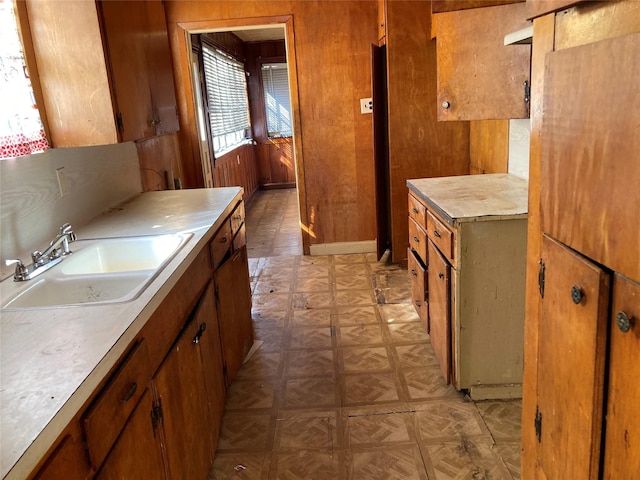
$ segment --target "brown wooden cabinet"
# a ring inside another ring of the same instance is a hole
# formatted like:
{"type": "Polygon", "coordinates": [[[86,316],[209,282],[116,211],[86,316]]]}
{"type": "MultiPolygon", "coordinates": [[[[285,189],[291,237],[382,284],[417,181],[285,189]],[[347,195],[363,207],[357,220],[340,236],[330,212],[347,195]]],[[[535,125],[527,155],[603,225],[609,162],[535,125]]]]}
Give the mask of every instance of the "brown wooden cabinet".
{"type": "MultiPolygon", "coordinates": [[[[637,384],[640,329],[640,239],[637,227],[640,174],[638,166],[640,97],[633,78],[637,77],[640,51],[640,5],[633,1],[582,2],[561,12],[549,14],[534,20],[534,49],[532,53],[532,98],[537,100],[532,112],[530,205],[525,364],[522,431],[522,478],[636,479],[640,470],[640,424],[637,413],[637,384]]],[[[566,7],[568,2],[538,2],[540,7],[566,7]]]]}
{"type": "Polygon", "coordinates": [[[437,53],[437,98],[438,120],[468,120],[525,118],[529,117],[529,100],[528,91],[530,80],[530,45],[504,45],[504,35],[524,28],[529,24],[526,20],[526,6],[523,2],[515,4],[455,11],[435,14],[437,53]]]}
{"type": "Polygon", "coordinates": [[[27,0],[28,16],[52,142],[54,147],[65,147],[107,144],[140,139],[179,130],[173,76],[163,3],[159,0],[145,1],[51,1],[45,2],[27,0]]]}
{"type": "Polygon", "coordinates": [[[244,223],[244,203],[239,201],[209,243],[200,252],[127,349],[126,353],[66,429],[49,456],[30,478],[83,480],[93,477],[110,480],[126,478],[205,478],[212,464],[221,424],[226,391],[252,344],[251,301],[244,223]]]}

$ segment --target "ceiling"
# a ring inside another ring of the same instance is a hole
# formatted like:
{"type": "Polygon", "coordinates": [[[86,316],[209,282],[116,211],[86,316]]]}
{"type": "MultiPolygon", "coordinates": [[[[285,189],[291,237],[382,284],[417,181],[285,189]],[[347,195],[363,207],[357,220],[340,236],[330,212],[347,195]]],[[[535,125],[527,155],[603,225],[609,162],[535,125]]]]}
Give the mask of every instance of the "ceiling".
{"type": "Polygon", "coordinates": [[[245,42],[254,42],[274,40],[281,40],[285,38],[285,31],[283,25],[275,25],[273,26],[245,27],[235,30],[229,30],[245,42]]]}

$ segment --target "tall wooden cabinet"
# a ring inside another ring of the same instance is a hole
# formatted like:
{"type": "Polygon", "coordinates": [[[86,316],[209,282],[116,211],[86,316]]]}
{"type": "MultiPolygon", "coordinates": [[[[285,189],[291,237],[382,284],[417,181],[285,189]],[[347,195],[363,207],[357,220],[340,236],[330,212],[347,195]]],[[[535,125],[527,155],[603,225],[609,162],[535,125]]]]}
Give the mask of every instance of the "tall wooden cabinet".
{"type": "Polygon", "coordinates": [[[179,127],[172,66],[163,4],[161,0],[139,1],[49,1],[27,0],[27,12],[48,122],[53,147],[63,147],[108,144],[145,138],[177,131],[179,127]]]}
{"type": "Polygon", "coordinates": [[[524,308],[524,290],[526,239],[527,183],[525,179],[505,174],[480,175],[411,180],[407,182],[409,189],[410,274],[414,304],[423,321],[427,325],[433,348],[444,378],[460,390],[468,390],[473,399],[520,397],[521,393],[524,308]],[[420,271],[426,271],[426,286],[421,290],[425,280],[420,271]]]}
{"type": "Polygon", "coordinates": [[[524,395],[522,421],[522,479],[580,478],[585,479],[636,479],[640,470],[640,424],[637,413],[640,299],[640,234],[638,228],[640,200],[640,140],[636,132],[640,121],[640,93],[634,80],[640,72],[640,5],[632,1],[606,2],[583,2],[566,9],[567,1],[543,2],[544,9],[532,9],[548,14],[534,19],[532,66],[532,126],[530,203],[524,395]]]}

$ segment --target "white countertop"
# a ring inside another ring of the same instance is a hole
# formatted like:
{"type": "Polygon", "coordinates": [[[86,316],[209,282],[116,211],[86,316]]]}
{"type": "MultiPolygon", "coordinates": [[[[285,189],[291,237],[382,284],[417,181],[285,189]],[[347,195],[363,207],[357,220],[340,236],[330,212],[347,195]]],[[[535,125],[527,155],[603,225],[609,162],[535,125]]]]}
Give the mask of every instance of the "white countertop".
{"type": "Polygon", "coordinates": [[[93,392],[180,277],[211,238],[231,209],[242,197],[242,189],[238,187],[154,192],[143,193],[97,217],[86,225],[73,227],[78,239],[193,232],[192,237],[138,298],[129,303],[12,311],[0,311],[0,476],[8,480],[25,478],[93,392]]]}
{"type": "Polygon", "coordinates": [[[442,217],[446,221],[453,226],[462,222],[490,220],[504,217],[515,218],[521,217],[526,218],[528,210],[528,184],[527,180],[517,176],[508,174],[483,174],[406,180],[409,189],[442,217]]]}

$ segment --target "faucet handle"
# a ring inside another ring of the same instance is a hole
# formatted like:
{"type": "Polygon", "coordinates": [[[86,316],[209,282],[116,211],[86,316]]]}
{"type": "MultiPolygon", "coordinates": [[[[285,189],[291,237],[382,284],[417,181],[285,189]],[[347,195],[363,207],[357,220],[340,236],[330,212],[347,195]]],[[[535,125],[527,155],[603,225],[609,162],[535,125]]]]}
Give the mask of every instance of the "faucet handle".
{"type": "Polygon", "coordinates": [[[67,235],[70,242],[74,241],[77,239],[76,234],[72,231],[72,227],[70,223],[64,223],[60,228],[60,235],[67,235]]]}
{"type": "Polygon", "coordinates": [[[27,277],[28,273],[28,269],[27,268],[20,259],[10,259],[5,261],[6,266],[16,265],[14,275],[14,281],[19,281],[23,280],[27,277]]]}

